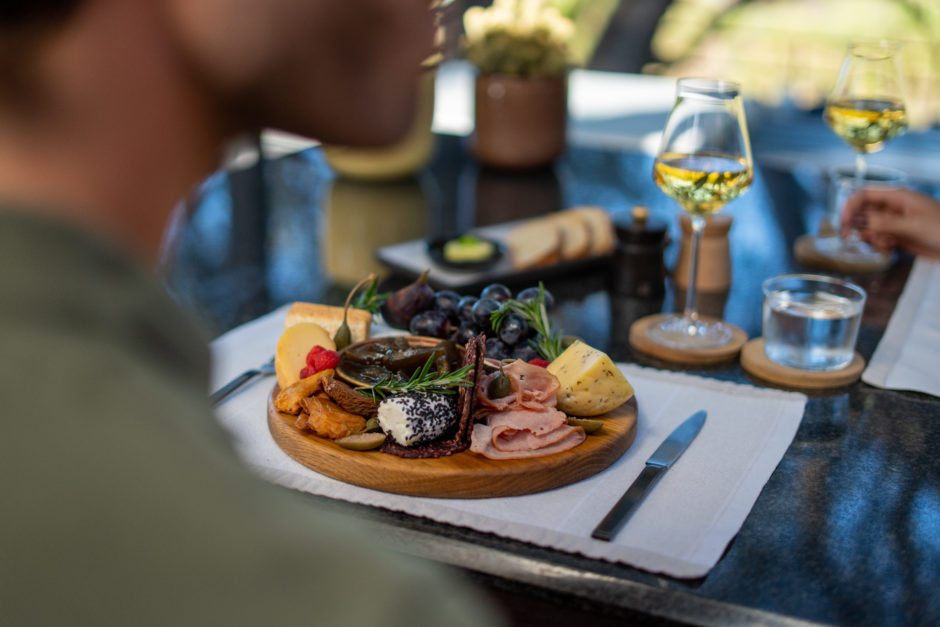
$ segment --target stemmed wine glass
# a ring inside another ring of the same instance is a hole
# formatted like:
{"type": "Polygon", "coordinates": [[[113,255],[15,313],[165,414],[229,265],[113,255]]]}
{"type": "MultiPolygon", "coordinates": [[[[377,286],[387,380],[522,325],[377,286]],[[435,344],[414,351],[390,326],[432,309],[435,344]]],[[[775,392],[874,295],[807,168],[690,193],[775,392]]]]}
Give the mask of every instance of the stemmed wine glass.
{"type": "Polygon", "coordinates": [[[681,315],[674,314],[647,328],[647,336],[655,342],[679,349],[720,348],[733,338],[733,328],[725,322],[700,319],[696,305],[696,286],[700,244],[707,216],[716,212],[748,188],[753,178],[753,165],[749,139],[739,85],[734,83],[715,79],[685,78],[677,82],[677,98],[666,124],[653,170],[653,180],[690,215],[692,231],[690,254],[690,266],[684,311],[681,315]]]}
{"type": "MultiPolygon", "coordinates": [[[[837,81],[824,109],[823,118],[835,133],[856,151],[854,188],[859,189],[865,184],[867,168],[865,155],[882,150],[886,142],[905,131],[907,121],[897,43],[882,40],[873,42],[854,42],[850,45],[843,61],[837,81]]],[[[842,243],[840,252],[851,254],[871,254],[875,252],[861,241],[853,228],[847,241],[842,243]]]]}

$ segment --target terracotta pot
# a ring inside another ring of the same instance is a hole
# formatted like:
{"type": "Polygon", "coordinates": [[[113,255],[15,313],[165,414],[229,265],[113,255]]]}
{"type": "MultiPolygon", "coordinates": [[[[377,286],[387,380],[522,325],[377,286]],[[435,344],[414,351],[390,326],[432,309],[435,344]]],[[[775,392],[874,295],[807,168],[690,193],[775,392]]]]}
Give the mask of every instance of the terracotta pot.
{"type": "Polygon", "coordinates": [[[529,168],[547,165],[564,151],[566,142],[567,104],[567,77],[530,79],[503,75],[478,75],[475,87],[475,133],[472,146],[475,156],[483,163],[496,167],[514,169],[529,168]]]}

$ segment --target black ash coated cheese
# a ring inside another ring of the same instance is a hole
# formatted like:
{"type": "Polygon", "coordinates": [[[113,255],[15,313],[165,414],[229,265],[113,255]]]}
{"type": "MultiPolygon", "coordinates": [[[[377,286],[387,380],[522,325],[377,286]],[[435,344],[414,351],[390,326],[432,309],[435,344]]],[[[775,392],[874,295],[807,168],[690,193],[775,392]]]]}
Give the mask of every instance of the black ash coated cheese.
{"type": "Polygon", "coordinates": [[[388,397],[379,404],[377,418],[382,430],[400,445],[409,446],[433,440],[444,434],[447,429],[457,423],[459,418],[454,395],[449,395],[418,392],[410,392],[388,397]]]}

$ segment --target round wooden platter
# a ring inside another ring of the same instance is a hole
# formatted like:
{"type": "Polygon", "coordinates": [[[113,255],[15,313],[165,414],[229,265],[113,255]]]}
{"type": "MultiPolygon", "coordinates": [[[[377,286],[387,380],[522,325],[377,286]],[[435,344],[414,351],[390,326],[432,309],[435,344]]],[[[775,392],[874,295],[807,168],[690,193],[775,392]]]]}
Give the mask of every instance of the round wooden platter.
{"type": "Polygon", "coordinates": [[[590,434],[582,444],[570,450],[542,457],[507,460],[492,460],[467,451],[452,456],[433,459],[406,459],[377,451],[360,452],[344,449],[332,441],[294,427],[296,417],[276,410],[273,403],[279,388],[275,385],[268,402],[268,425],[274,440],[287,455],[304,465],[322,474],[355,485],[387,492],[417,496],[449,498],[484,498],[522,495],[544,491],[570,484],[595,475],[619,459],[635,440],[637,423],[637,407],[635,396],[620,407],[601,417],[604,427],[594,434],[590,434]]]}

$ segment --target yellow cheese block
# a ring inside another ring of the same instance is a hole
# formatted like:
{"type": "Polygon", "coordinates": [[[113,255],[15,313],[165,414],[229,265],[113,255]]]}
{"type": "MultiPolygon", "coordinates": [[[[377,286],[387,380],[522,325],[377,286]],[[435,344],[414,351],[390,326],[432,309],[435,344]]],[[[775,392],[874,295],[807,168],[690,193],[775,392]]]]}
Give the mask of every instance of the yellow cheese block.
{"type": "Polygon", "coordinates": [[[282,390],[300,380],[300,372],[306,365],[306,356],[313,347],[318,345],[330,350],[335,350],[335,344],[326,330],[320,325],[310,322],[299,322],[286,328],[282,334],[277,344],[275,356],[275,368],[278,384],[282,390]]]}
{"type": "Polygon", "coordinates": [[[557,409],[574,416],[595,416],[603,414],[621,405],[634,395],[634,389],[608,355],[580,341],[576,341],[547,366],[547,370],[558,378],[560,385],[557,395],[557,409]]]}

